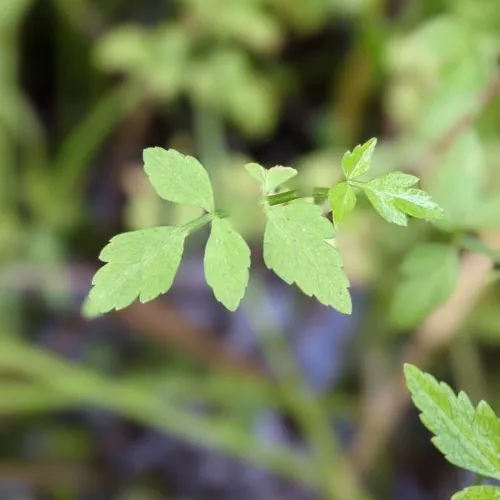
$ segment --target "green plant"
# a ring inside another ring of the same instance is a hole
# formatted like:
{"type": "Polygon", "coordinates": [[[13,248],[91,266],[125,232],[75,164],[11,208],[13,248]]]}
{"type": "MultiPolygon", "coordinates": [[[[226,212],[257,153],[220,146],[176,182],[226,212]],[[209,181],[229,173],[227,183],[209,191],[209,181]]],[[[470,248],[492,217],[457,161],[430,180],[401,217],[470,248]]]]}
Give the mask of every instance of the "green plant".
{"type": "MultiPolygon", "coordinates": [[[[404,368],[407,386],[411,393],[414,404],[421,412],[421,421],[434,435],[432,441],[450,463],[469,470],[479,475],[500,480],[500,421],[490,406],[483,399],[475,409],[467,395],[461,391],[457,396],[445,382],[439,382],[431,375],[421,371],[413,365],[406,364],[404,368]]],[[[467,488],[453,496],[452,500],[494,500],[500,498],[500,487],[478,485],[467,488]]]]}
{"type": "MultiPolygon", "coordinates": [[[[342,258],[333,243],[335,228],[355,207],[358,192],[363,192],[378,213],[389,222],[405,226],[408,216],[438,221],[444,215],[439,206],[422,190],[415,188],[419,178],[400,172],[394,172],[372,179],[366,177],[377,140],[374,138],[346,153],[341,164],[345,180],[331,187],[317,187],[310,193],[303,194],[296,190],[277,191],[280,187],[297,175],[297,171],[289,167],[276,166],[268,170],[252,162],[244,167],[260,185],[262,195],[258,201],[263,207],[267,220],[264,235],[264,263],[289,285],[295,283],[307,296],[314,296],[322,303],[347,314],[351,313],[352,305],[348,290],[349,282],[342,268],[342,258]],[[334,225],[324,216],[321,204],[328,199],[334,225]]],[[[216,208],[213,189],[208,173],[196,159],[173,150],[165,150],[157,147],[144,150],[144,167],[151,183],[160,197],[171,202],[196,206],[206,213],[180,227],[157,227],[124,233],[114,237],[100,254],[100,259],[106,263],[94,276],[92,289],[84,307],[86,314],[91,315],[125,308],[138,298],[142,302],[149,302],[170,289],[181,261],[186,237],[208,224],[212,225],[204,257],[205,276],[217,299],[228,309],[234,311],[243,297],[249,278],[250,250],[244,239],[234,228],[228,210],[216,208]]]]}

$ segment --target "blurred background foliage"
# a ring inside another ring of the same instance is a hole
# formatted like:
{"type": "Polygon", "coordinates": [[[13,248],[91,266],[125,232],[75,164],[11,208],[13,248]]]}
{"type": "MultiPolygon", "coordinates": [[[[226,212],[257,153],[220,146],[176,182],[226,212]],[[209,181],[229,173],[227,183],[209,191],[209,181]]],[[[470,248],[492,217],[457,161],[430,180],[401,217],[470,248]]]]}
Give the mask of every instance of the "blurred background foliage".
{"type": "Polygon", "coordinates": [[[500,261],[500,111],[498,65],[500,42],[500,10],[495,0],[29,0],[0,0],[0,499],[241,500],[248,499],[445,499],[471,479],[450,467],[432,447],[401,387],[401,364],[408,359],[499,409],[500,306],[495,262],[500,261]],[[253,271],[248,296],[237,313],[226,313],[204,284],[202,264],[203,238],[193,239],[172,292],[166,297],[88,322],[79,313],[102,247],[115,233],[160,224],[179,224],[192,217],[191,209],[162,202],[151,189],[142,170],[141,149],[155,144],[198,156],[207,167],[223,204],[253,200],[256,186],[241,167],[248,160],[299,167],[304,189],[330,185],[340,178],[340,160],[344,151],[372,136],[380,137],[373,168],[378,173],[401,170],[421,176],[423,185],[445,209],[446,220],[435,226],[413,220],[408,228],[391,227],[361,202],[336,237],[352,284],[354,314],[348,318],[313,302],[267,273],[260,257],[261,218],[245,212],[239,221],[253,251],[253,271]]]}

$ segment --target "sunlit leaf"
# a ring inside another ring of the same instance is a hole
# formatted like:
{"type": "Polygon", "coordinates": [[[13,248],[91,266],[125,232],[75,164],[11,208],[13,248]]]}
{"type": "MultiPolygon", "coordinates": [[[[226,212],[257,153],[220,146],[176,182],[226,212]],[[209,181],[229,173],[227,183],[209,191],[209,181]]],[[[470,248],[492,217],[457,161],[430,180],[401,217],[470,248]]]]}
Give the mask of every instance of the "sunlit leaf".
{"type": "Polygon", "coordinates": [[[213,192],[209,176],[204,167],[193,157],[184,155],[173,149],[167,150],[157,147],[145,149],[143,154],[145,171],[149,177],[151,183],[159,195],[165,199],[177,203],[181,203],[200,207],[210,212],[214,210],[213,192]]]}
{"type": "Polygon", "coordinates": [[[138,298],[142,302],[150,301],[169,290],[172,285],[182,257],[184,246],[184,241],[188,233],[183,227],[157,227],[120,234],[112,238],[110,242],[101,252],[100,259],[106,263],[95,275],[92,281],[92,288],[89,295],[88,311],[94,316],[98,311],[102,313],[125,308],[138,298]]]}
{"type": "Polygon", "coordinates": [[[465,392],[460,392],[457,396],[447,384],[438,381],[429,374],[422,372],[414,366],[406,364],[404,368],[407,386],[411,393],[413,402],[421,412],[421,419],[423,423],[435,436],[432,440],[434,444],[445,456],[450,463],[488,477],[500,479],[500,421],[487,403],[482,400],[475,409],[465,392]]]}
{"type": "Polygon", "coordinates": [[[332,216],[333,220],[336,225],[340,224],[345,218],[355,207],[357,199],[353,188],[346,182],[341,182],[332,187],[329,192],[329,199],[332,212],[332,216]]]}
{"type": "Polygon", "coordinates": [[[369,200],[380,215],[388,221],[403,226],[407,224],[407,218],[406,214],[418,218],[430,220],[437,220],[443,218],[443,211],[432,199],[427,193],[422,190],[410,187],[416,183],[417,178],[413,176],[399,172],[393,172],[359,185],[364,191],[369,200]]]}
{"type": "Polygon", "coordinates": [[[247,244],[240,234],[234,230],[230,223],[226,219],[215,218],[212,222],[211,232],[206,247],[204,259],[204,267],[206,280],[213,290],[216,298],[230,311],[236,310],[245,292],[249,277],[250,257],[250,250],[247,244]]]}
{"type": "Polygon", "coordinates": [[[362,145],[356,146],[352,152],[348,151],[342,158],[341,166],[345,176],[348,180],[356,178],[364,174],[369,170],[372,156],[377,142],[377,138],[373,138],[362,145]]]}
{"type": "Polygon", "coordinates": [[[319,206],[301,201],[285,205],[280,205],[268,207],[267,212],[268,219],[264,236],[264,260],[267,267],[271,269],[286,282],[290,284],[296,283],[299,288],[308,296],[314,296],[322,303],[330,306],[343,313],[350,314],[352,309],[351,300],[348,290],[349,282],[342,269],[342,263],[340,254],[330,241],[334,235],[334,229],[331,223],[322,216],[322,210],[319,206]]]}

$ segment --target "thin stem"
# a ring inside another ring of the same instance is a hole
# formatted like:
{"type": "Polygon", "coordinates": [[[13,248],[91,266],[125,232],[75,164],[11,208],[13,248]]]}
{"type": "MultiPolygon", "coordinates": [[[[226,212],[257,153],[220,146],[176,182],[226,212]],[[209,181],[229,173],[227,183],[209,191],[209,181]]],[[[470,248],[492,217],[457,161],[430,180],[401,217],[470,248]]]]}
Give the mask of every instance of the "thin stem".
{"type": "Polygon", "coordinates": [[[363,188],[367,183],[368,182],[365,182],[357,180],[349,180],[348,183],[352,186],[363,188]]]}
{"type": "Polygon", "coordinates": [[[477,401],[488,398],[487,382],[481,365],[481,361],[477,346],[473,339],[468,336],[466,332],[462,332],[461,335],[457,335],[451,344],[450,349],[450,357],[453,373],[456,378],[458,384],[473,400],[477,401]]]}
{"type": "Polygon", "coordinates": [[[276,194],[267,196],[265,199],[267,203],[271,206],[277,205],[290,202],[298,199],[307,198],[313,197],[315,201],[320,202],[326,201],[328,197],[329,188],[323,187],[313,187],[312,195],[302,194],[297,190],[291,190],[276,194]]]}
{"type": "Polygon", "coordinates": [[[198,104],[194,106],[194,131],[197,149],[200,160],[205,167],[211,170],[224,161],[227,156],[227,151],[224,128],[220,115],[214,110],[198,104]]]}
{"type": "Polygon", "coordinates": [[[459,247],[470,252],[475,253],[480,253],[485,255],[495,262],[500,262],[500,251],[489,247],[484,244],[480,239],[473,237],[464,237],[458,241],[459,247]]]}
{"type": "MultiPolygon", "coordinates": [[[[307,443],[312,447],[315,458],[313,464],[318,470],[322,493],[326,499],[342,499],[357,500],[363,497],[356,480],[351,471],[347,462],[343,457],[341,447],[334,433],[328,415],[314,394],[308,390],[303,381],[302,376],[295,363],[293,354],[284,337],[284,333],[280,331],[276,324],[255,325],[259,335],[262,347],[279,381],[279,385],[289,408],[293,413],[303,432],[307,443]]],[[[267,303],[263,299],[262,285],[255,278],[250,285],[247,293],[251,302],[250,318],[262,318],[263,314],[255,315],[255,311],[264,311],[267,303]]]]}
{"type": "MultiPolygon", "coordinates": [[[[218,199],[217,193],[221,190],[220,176],[216,174],[215,170],[221,166],[228,157],[224,126],[223,120],[217,110],[202,105],[197,103],[193,103],[194,137],[199,159],[210,174],[212,184],[215,194],[215,199],[218,199]]],[[[223,210],[216,211],[217,216],[223,218],[229,215],[223,210]]]]}
{"type": "Polygon", "coordinates": [[[484,477],[478,473],[474,473],[474,480],[473,485],[475,485],[479,486],[484,484],[484,477]]]}
{"type": "Polygon", "coordinates": [[[313,188],[313,197],[319,201],[327,201],[330,189],[331,188],[321,187],[317,187],[313,188]]]}
{"type": "Polygon", "coordinates": [[[301,198],[297,190],[290,190],[278,194],[270,195],[266,197],[266,202],[271,206],[273,206],[289,202],[301,198]]]}
{"type": "Polygon", "coordinates": [[[7,381],[5,382],[0,382],[0,399],[2,402],[0,409],[0,415],[16,415],[29,414],[37,412],[44,412],[68,408],[75,404],[75,399],[69,394],[62,394],[38,384],[14,382],[7,381]]]}
{"type": "Polygon", "coordinates": [[[214,214],[210,213],[207,213],[183,225],[182,228],[186,230],[187,232],[191,233],[195,231],[200,229],[214,219],[214,214]]]}
{"type": "Polygon", "coordinates": [[[54,170],[59,174],[59,188],[66,193],[77,193],[82,181],[82,177],[91,158],[120,121],[136,107],[140,100],[140,92],[129,84],[125,84],[113,89],[97,102],[95,106],[85,118],[70,134],[65,140],[59,153],[55,159],[54,170]]]}

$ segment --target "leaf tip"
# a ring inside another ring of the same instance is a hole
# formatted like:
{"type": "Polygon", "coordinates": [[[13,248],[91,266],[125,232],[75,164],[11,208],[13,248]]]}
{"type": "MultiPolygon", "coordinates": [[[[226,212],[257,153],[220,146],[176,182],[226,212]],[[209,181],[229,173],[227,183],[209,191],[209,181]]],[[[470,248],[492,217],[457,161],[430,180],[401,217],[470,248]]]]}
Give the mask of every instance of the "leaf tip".
{"type": "Polygon", "coordinates": [[[404,363],[403,367],[403,371],[407,382],[409,378],[413,378],[414,377],[419,373],[420,373],[419,369],[415,366],[409,363],[404,363]]]}
{"type": "Polygon", "coordinates": [[[104,313],[98,306],[96,302],[92,300],[89,293],[85,299],[81,307],[81,314],[85,319],[90,320],[94,319],[103,315],[104,313]]]}

